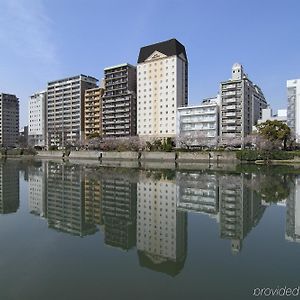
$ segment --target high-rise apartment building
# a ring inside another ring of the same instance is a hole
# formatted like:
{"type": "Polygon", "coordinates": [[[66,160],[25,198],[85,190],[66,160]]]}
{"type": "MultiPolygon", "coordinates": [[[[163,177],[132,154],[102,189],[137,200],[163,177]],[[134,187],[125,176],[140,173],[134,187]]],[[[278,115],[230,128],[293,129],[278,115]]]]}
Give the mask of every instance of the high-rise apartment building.
{"type": "Polygon", "coordinates": [[[34,94],[30,96],[29,105],[29,110],[28,141],[29,146],[38,146],[43,147],[47,145],[46,138],[47,104],[47,95],[46,91],[42,91],[34,94]]]}
{"type": "Polygon", "coordinates": [[[96,87],[98,88],[89,89],[85,91],[84,108],[84,128],[85,138],[87,138],[91,135],[93,134],[97,134],[102,137],[102,98],[104,93],[104,89],[100,87],[96,87]]]}
{"type": "Polygon", "coordinates": [[[18,144],[19,130],[19,99],[15,95],[0,93],[0,147],[14,147],[18,144]]]}
{"type": "Polygon", "coordinates": [[[114,137],[131,136],[136,135],[136,67],[129,64],[122,64],[117,66],[109,67],[104,69],[105,81],[105,90],[103,98],[102,115],[103,122],[102,125],[103,137],[114,137]]]}
{"type": "Polygon", "coordinates": [[[70,77],[54,81],[48,83],[47,94],[48,99],[47,102],[47,138],[48,146],[55,145],[62,147],[64,147],[68,144],[75,144],[82,140],[84,136],[84,98],[85,90],[97,87],[98,80],[93,77],[82,75],[77,75],[79,76],[70,77]]]}
{"type": "Polygon", "coordinates": [[[293,80],[288,80],[287,83],[288,100],[287,119],[287,125],[290,127],[293,134],[296,139],[297,143],[298,142],[300,141],[300,79],[295,79],[293,80]]]}
{"type": "Polygon", "coordinates": [[[176,137],[176,129],[177,107],[186,106],[188,102],[188,61],[185,48],[182,44],[175,39],[171,39],[163,42],[147,46],[141,48],[138,59],[137,74],[137,132],[139,136],[150,137],[176,137]]]}
{"type": "Polygon", "coordinates": [[[267,103],[261,89],[250,81],[245,73],[244,73],[242,65],[235,63],[232,68],[232,77],[229,81],[221,82],[221,87],[220,124],[220,136],[223,142],[229,142],[235,139],[242,144],[245,137],[252,132],[253,127],[262,116],[262,109],[267,108],[267,103]]]}

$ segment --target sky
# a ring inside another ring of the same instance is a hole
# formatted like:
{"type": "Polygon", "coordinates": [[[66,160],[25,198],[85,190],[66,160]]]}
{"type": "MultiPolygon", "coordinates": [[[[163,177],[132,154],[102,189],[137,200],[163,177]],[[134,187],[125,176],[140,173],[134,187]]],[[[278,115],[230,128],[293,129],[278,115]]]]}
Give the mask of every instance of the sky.
{"type": "Polygon", "coordinates": [[[236,62],[241,63],[250,79],[261,87],[269,103],[274,110],[287,107],[286,80],[300,78],[300,0],[253,0],[249,1],[231,0],[115,0],[0,0],[0,92],[16,94],[20,100],[20,126],[28,125],[28,101],[31,94],[46,89],[47,82],[79,74],[91,75],[101,80],[105,67],[127,62],[136,65],[139,49],[143,46],[169,39],[175,38],[185,45],[189,62],[189,105],[199,104],[203,98],[216,95],[219,89],[219,83],[230,78],[232,65],[236,62]]]}

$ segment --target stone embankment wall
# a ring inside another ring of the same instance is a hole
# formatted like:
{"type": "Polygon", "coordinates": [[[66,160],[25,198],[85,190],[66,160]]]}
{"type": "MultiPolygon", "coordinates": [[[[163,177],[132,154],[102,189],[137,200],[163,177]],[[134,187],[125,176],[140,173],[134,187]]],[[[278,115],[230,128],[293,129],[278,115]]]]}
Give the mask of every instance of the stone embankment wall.
{"type": "Polygon", "coordinates": [[[132,161],[138,162],[142,164],[146,164],[146,162],[152,162],[173,164],[174,163],[201,162],[213,162],[211,163],[220,162],[228,162],[238,161],[235,152],[165,152],[115,152],[111,151],[107,152],[101,151],[71,151],[69,154],[62,151],[39,151],[37,156],[41,158],[61,158],[73,160],[73,159],[98,160],[101,162],[109,162],[116,165],[118,161],[132,161]]]}

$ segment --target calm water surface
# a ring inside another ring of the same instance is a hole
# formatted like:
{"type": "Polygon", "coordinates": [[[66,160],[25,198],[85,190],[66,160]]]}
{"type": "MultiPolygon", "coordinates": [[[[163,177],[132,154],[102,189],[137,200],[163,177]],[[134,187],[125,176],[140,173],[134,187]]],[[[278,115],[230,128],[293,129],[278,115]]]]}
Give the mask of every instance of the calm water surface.
{"type": "Polygon", "coordinates": [[[60,299],[241,299],[253,299],[253,290],[257,287],[295,287],[300,285],[300,172],[292,167],[278,167],[232,166],[230,171],[206,169],[200,171],[170,170],[150,170],[98,168],[76,164],[43,161],[27,162],[9,160],[0,162],[0,299],[60,299]]]}

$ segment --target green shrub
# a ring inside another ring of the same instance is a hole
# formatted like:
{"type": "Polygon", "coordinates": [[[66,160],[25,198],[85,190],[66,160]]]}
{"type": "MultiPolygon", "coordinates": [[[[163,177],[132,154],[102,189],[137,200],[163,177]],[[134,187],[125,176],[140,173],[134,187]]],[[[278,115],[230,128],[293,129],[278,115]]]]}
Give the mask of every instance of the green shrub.
{"type": "Polygon", "coordinates": [[[246,161],[267,160],[289,160],[294,158],[294,154],[290,152],[277,150],[277,151],[271,150],[273,151],[259,150],[241,150],[236,153],[238,159],[242,161],[246,161]]]}

